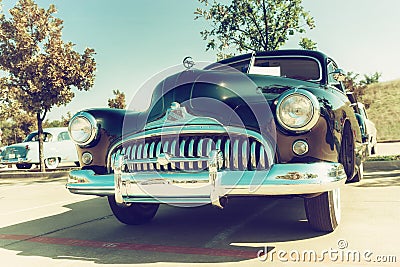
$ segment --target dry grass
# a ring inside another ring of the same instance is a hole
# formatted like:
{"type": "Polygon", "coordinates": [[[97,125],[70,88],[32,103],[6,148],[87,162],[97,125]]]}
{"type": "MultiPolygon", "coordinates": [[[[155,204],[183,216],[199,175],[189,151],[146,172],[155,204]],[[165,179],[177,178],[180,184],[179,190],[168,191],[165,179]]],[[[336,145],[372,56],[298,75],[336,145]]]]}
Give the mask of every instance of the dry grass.
{"type": "Polygon", "coordinates": [[[361,100],[368,106],[367,111],[370,120],[374,122],[378,131],[377,135],[378,141],[400,140],[400,80],[394,80],[396,81],[384,82],[375,84],[368,86],[365,90],[365,94],[361,100]]]}

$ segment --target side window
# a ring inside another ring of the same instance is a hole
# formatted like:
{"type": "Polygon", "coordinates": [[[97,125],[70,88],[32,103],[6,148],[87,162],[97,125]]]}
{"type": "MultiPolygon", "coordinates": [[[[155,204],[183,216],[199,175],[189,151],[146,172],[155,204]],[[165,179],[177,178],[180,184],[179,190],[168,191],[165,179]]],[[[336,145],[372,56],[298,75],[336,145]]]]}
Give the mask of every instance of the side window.
{"type": "Polygon", "coordinates": [[[334,76],[333,72],[338,69],[337,65],[333,61],[329,60],[328,63],[327,68],[328,80],[328,84],[329,84],[344,92],[344,87],[342,83],[337,81],[334,77],[334,76]]]}
{"type": "Polygon", "coordinates": [[[334,79],[332,72],[333,73],[337,68],[332,61],[330,62],[329,62],[327,67],[328,71],[328,83],[331,84],[335,84],[339,83],[334,79]]]}
{"type": "Polygon", "coordinates": [[[59,141],[70,140],[68,132],[61,132],[58,136],[57,140],[59,141]]]}

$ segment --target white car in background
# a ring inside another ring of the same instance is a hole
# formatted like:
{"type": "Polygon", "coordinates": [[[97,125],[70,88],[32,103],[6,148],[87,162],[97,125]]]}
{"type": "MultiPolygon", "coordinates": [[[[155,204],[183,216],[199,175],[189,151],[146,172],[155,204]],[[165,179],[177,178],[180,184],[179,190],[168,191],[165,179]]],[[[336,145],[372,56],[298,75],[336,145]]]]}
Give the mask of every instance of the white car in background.
{"type": "Polygon", "coordinates": [[[368,151],[369,155],[370,155],[376,154],[377,134],[377,130],[374,123],[369,119],[364,105],[358,101],[357,106],[359,110],[359,113],[362,117],[364,121],[365,125],[365,134],[367,137],[368,147],[368,151]]]}
{"type": "MultiPolygon", "coordinates": [[[[75,164],[79,166],[79,162],[76,147],[74,143],[70,139],[67,127],[59,127],[57,128],[46,128],[43,130],[44,134],[44,156],[46,168],[51,169],[56,169],[61,162],[66,163],[75,164]]],[[[36,131],[29,134],[22,143],[6,146],[2,152],[1,151],[0,163],[9,165],[14,163],[18,169],[30,169],[35,164],[39,164],[39,141],[38,132],[36,131]]]]}

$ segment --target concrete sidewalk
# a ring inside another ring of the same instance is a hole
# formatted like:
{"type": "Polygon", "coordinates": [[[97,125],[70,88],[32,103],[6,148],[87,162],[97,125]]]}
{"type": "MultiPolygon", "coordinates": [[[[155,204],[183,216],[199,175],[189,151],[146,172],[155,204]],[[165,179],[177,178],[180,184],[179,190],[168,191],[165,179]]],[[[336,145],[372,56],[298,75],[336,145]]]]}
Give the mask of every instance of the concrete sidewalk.
{"type": "Polygon", "coordinates": [[[377,143],[376,148],[376,156],[387,156],[396,155],[400,155],[400,142],[387,142],[383,143],[377,143]]]}

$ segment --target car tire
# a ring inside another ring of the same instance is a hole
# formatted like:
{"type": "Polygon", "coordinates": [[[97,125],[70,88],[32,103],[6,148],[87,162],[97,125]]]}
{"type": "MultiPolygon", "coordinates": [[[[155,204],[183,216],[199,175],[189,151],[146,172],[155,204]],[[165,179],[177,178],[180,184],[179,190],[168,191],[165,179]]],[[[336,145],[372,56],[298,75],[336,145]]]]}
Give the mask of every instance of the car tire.
{"type": "Polygon", "coordinates": [[[341,147],[339,157],[339,162],[343,165],[347,178],[346,182],[350,182],[352,179],[354,175],[355,165],[355,147],[353,135],[350,125],[350,124],[346,123],[344,127],[342,139],[341,143],[341,147]]]}
{"type": "Polygon", "coordinates": [[[20,164],[16,164],[17,169],[29,169],[33,166],[32,165],[31,163],[22,163],[20,164]]]}
{"type": "Polygon", "coordinates": [[[331,191],[325,192],[315,197],[307,198],[304,199],[304,203],[306,214],[308,221],[312,228],[318,231],[329,232],[334,231],[340,222],[341,215],[340,194],[340,187],[331,191]]]}
{"type": "Polygon", "coordinates": [[[45,163],[46,168],[51,169],[56,169],[58,166],[60,161],[58,161],[60,160],[56,157],[52,158],[49,158],[45,159],[44,163],[45,163]]]}
{"type": "Polygon", "coordinates": [[[371,155],[375,155],[377,153],[376,146],[375,144],[371,149],[371,155]]]}
{"type": "Polygon", "coordinates": [[[159,207],[159,204],[145,203],[132,203],[124,205],[118,205],[115,200],[115,196],[109,196],[108,199],[109,205],[115,217],[121,222],[128,225],[138,225],[146,223],[153,219],[159,207]]]}
{"type": "Polygon", "coordinates": [[[363,163],[361,163],[358,168],[356,175],[348,182],[352,183],[359,182],[363,179],[363,174],[364,170],[363,163]]]}

